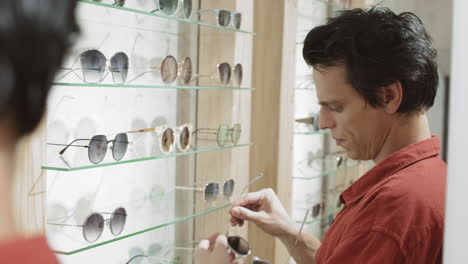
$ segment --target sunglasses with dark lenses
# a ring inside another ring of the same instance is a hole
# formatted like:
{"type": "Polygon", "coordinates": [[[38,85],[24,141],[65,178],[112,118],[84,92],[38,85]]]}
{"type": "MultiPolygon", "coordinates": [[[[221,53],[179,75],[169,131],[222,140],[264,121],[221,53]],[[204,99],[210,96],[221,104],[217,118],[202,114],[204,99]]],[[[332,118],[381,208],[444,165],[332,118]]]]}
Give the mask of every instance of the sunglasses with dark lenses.
{"type": "MultiPolygon", "coordinates": [[[[192,11],[192,0],[157,0],[156,2],[158,6],[158,8],[150,12],[154,13],[154,12],[160,11],[165,15],[169,16],[173,16],[177,13],[181,6],[182,8],[183,16],[185,19],[189,19],[191,15],[192,11]]],[[[114,0],[114,1],[113,5],[121,7],[125,6],[126,0],[114,0]]],[[[102,0],[93,0],[91,1],[98,2],[102,2],[102,0]]]]}
{"type": "Polygon", "coordinates": [[[241,136],[242,131],[241,124],[239,123],[235,123],[232,128],[229,128],[229,126],[225,124],[221,124],[217,129],[205,128],[201,128],[197,129],[194,133],[203,134],[211,134],[216,135],[216,139],[218,146],[223,147],[230,141],[233,145],[237,145],[241,136]]]}
{"type": "Polygon", "coordinates": [[[235,259],[248,256],[251,252],[251,248],[248,242],[243,238],[239,236],[227,236],[228,248],[235,256],[235,259]]]}
{"type": "Polygon", "coordinates": [[[164,154],[167,154],[173,152],[175,145],[182,152],[186,152],[190,149],[191,145],[192,135],[192,126],[189,124],[184,124],[175,128],[172,128],[165,126],[137,130],[125,132],[126,133],[140,133],[155,132],[158,137],[160,151],[164,154]]]}
{"type": "MultiPolygon", "coordinates": [[[[220,195],[220,187],[218,183],[208,183],[202,188],[186,187],[180,186],[176,186],[176,190],[186,190],[203,192],[205,202],[214,202],[220,195]]],[[[222,194],[226,200],[229,200],[232,196],[234,191],[235,183],[233,179],[232,179],[225,181],[223,184],[222,194]]]]}
{"type": "Polygon", "coordinates": [[[104,135],[96,135],[89,139],[76,139],[67,145],[63,144],[48,143],[48,145],[65,146],[59,153],[62,156],[69,147],[77,147],[88,148],[88,156],[91,163],[96,164],[100,163],[105,157],[110,143],[113,143],[110,147],[112,151],[112,155],[115,161],[120,161],[124,156],[127,150],[129,142],[128,139],[128,135],[124,133],[117,134],[113,140],[107,140],[107,137],[104,135]],[[89,141],[89,145],[75,145],[74,143],[80,141],[89,141]]]}
{"type": "Polygon", "coordinates": [[[84,238],[87,242],[92,243],[98,240],[101,235],[102,235],[105,223],[108,223],[110,228],[111,233],[115,236],[118,236],[123,230],[126,222],[127,216],[126,210],[122,207],[119,207],[111,213],[93,213],[88,216],[85,220],[83,225],[75,225],[56,223],[47,223],[50,225],[65,226],[82,227],[82,233],[84,238]],[[104,219],[103,214],[110,214],[112,218],[108,219],[104,219]]]}
{"type": "Polygon", "coordinates": [[[204,10],[200,10],[196,13],[200,14],[205,13],[210,13],[214,15],[215,15],[218,26],[224,27],[228,27],[231,26],[231,27],[236,29],[240,29],[242,20],[242,16],[240,12],[232,12],[226,9],[202,9],[204,10]]]}
{"type": "Polygon", "coordinates": [[[192,76],[197,77],[192,80],[196,80],[196,78],[209,78],[216,81],[219,85],[224,86],[229,86],[232,78],[232,87],[240,87],[242,83],[243,73],[243,69],[242,65],[238,63],[232,68],[230,64],[226,62],[217,65],[216,73],[209,75],[197,74],[192,76]]]}
{"type": "Polygon", "coordinates": [[[313,219],[317,218],[320,214],[324,212],[325,208],[325,202],[321,202],[319,203],[318,203],[313,206],[312,205],[311,213],[313,219]]]}
{"type": "MultiPolygon", "coordinates": [[[[80,54],[73,64],[71,68],[60,68],[63,70],[67,70],[73,73],[85,83],[99,83],[104,80],[109,72],[112,74],[114,84],[124,84],[128,75],[129,63],[129,57],[123,52],[119,52],[112,56],[109,63],[104,54],[97,50],[89,50],[80,54]],[[81,64],[81,67],[75,69],[75,65],[79,60],[81,64]],[[82,76],[80,76],[77,72],[81,70],[82,76]]],[[[68,73],[58,78],[60,79],[68,75],[68,73]]]]}

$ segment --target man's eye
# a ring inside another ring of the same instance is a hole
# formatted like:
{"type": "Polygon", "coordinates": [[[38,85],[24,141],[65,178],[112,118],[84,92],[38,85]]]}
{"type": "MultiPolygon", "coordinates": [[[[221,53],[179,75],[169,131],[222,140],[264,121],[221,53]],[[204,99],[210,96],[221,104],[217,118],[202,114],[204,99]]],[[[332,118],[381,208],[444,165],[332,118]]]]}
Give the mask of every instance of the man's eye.
{"type": "Polygon", "coordinates": [[[341,107],[333,106],[329,106],[330,111],[335,112],[340,112],[344,109],[341,107]]]}

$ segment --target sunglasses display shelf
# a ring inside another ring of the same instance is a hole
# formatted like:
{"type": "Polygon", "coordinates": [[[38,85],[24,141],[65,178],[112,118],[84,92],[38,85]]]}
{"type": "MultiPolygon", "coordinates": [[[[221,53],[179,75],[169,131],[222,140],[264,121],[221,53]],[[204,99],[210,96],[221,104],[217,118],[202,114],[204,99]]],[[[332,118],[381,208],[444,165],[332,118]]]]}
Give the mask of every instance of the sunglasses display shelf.
{"type": "MultiPolygon", "coordinates": [[[[62,263],[155,263],[137,256],[141,252],[146,256],[153,243],[175,241],[182,243],[196,241],[217,231],[236,235],[236,231],[228,230],[227,211],[233,201],[220,194],[214,200],[210,191],[203,190],[203,186],[235,180],[234,198],[248,179],[249,149],[253,144],[249,142],[250,105],[251,79],[250,50],[255,33],[246,29],[252,28],[252,3],[204,0],[204,6],[228,6],[230,10],[241,10],[244,19],[239,29],[232,24],[225,26],[219,24],[224,21],[205,22],[205,17],[219,17],[222,9],[214,9],[198,17],[199,1],[193,1],[193,15],[187,19],[179,14],[167,15],[155,10],[158,4],[181,3],[190,1],[147,1],[79,0],[77,17],[82,31],[57,76],[48,103],[45,151],[41,166],[45,180],[46,205],[43,217],[47,237],[52,248],[62,263]],[[187,57],[191,58],[190,77],[184,71],[187,57]],[[151,193],[154,186],[159,186],[165,195],[151,193]],[[189,132],[182,138],[184,127],[190,127],[189,132]],[[164,133],[169,129],[175,132],[169,136],[164,133]],[[240,72],[237,62],[243,65],[240,72]]],[[[192,250],[173,247],[180,258],[167,258],[156,263],[191,263],[192,250]]],[[[226,191],[219,184],[218,191],[226,191]]]]}

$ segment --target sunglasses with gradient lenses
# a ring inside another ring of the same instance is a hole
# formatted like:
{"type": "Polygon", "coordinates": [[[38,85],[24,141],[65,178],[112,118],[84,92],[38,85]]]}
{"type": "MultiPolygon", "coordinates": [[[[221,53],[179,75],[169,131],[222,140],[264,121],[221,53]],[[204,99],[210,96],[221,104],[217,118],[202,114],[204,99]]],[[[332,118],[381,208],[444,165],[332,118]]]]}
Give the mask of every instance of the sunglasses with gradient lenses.
{"type": "MultiPolygon", "coordinates": [[[[114,84],[125,84],[128,75],[129,63],[129,57],[123,52],[118,52],[111,57],[109,64],[104,54],[97,50],[89,50],[80,54],[73,64],[72,68],[60,68],[63,70],[67,70],[73,73],[85,83],[99,83],[103,81],[107,75],[106,73],[110,72],[113,78],[114,84]],[[81,64],[81,68],[75,68],[75,65],[79,59],[81,64]],[[77,73],[81,70],[81,76],[77,73]]],[[[58,79],[61,79],[70,73],[67,73],[58,79]]]]}
{"type": "Polygon", "coordinates": [[[139,74],[132,79],[127,82],[130,83],[142,76],[155,70],[160,70],[161,81],[165,84],[169,84],[175,81],[179,76],[181,83],[185,85],[190,84],[192,77],[192,60],[188,57],[184,58],[181,63],[178,63],[174,56],[168,54],[162,61],[161,65],[158,67],[142,67],[144,68],[139,67],[138,69],[146,69],[148,70],[139,74]]]}
{"type": "Polygon", "coordinates": [[[73,225],[54,223],[48,223],[49,225],[66,226],[82,227],[82,233],[84,238],[87,242],[92,243],[98,240],[101,235],[102,235],[105,223],[107,222],[109,225],[111,233],[115,236],[118,236],[123,231],[127,218],[127,214],[125,208],[119,207],[111,213],[93,213],[86,217],[83,225],[73,225]],[[103,215],[110,214],[112,218],[108,219],[104,219],[103,215]]]}
{"type": "Polygon", "coordinates": [[[251,251],[251,248],[248,242],[243,238],[239,236],[227,236],[228,247],[231,252],[234,253],[236,259],[250,255],[251,251]]]}
{"type": "Polygon", "coordinates": [[[217,83],[222,86],[228,86],[230,85],[232,79],[232,86],[235,87],[240,87],[242,83],[243,73],[243,69],[241,64],[237,64],[232,68],[230,64],[226,62],[217,65],[217,69],[215,74],[207,75],[192,75],[195,77],[200,78],[204,78],[204,77],[216,80],[217,83]]]}
{"type": "Polygon", "coordinates": [[[91,163],[96,164],[100,163],[105,157],[110,143],[112,143],[111,148],[113,157],[115,161],[120,161],[124,156],[127,150],[129,142],[128,139],[128,135],[124,133],[117,134],[113,140],[108,140],[105,135],[96,135],[89,139],[76,139],[67,145],[61,144],[48,143],[48,145],[65,146],[58,154],[63,155],[69,147],[79,147],[88,148],[88,156],[91,163]],[[74,143],[81,141],[89,141],[89,145],[75,145],[74,143]]]}
{"type": "Polygon", "coordinates": [[[223,27],[227,27],[231,26],[231,27],[236,29],[240,29],[242,20],[242,16],[240,12],[232,12],[226,9],[203,9],[205,10],[200,10],[199,9],[198,14],[206,13],[210,13],[212,14],[216,17],[217,25],[223,27]]]}
{"type": "Polygon", "coordinates": [[[190,149],[191,145],[192,131],[192,126],[188,124],[185,124],[175,128],[172,128],[164,126],[160,127],[143,129],[125,132],[128,133],[138,133],[155,132],[158,137],[160,151],[165,154],[172,153],[176,145],[181,152],[186,152],[190,149]]]}
{"type": "MultiPolygon", "coordinates": [[[[203,192],[204,196],[204,201],[207,202],[214,202],[220,195],[220,187],[218,183],[207,183],[204,188],[198,188],[188,187],[178,186],[177,185],[176,190],[183,190],[198,191],[203,192]]],[[[225,181],[223,184],[222,194],[226,200],[229,200],[232,196],[234,191],[235,183],[233,179],[232,179],[225,181]]]]}

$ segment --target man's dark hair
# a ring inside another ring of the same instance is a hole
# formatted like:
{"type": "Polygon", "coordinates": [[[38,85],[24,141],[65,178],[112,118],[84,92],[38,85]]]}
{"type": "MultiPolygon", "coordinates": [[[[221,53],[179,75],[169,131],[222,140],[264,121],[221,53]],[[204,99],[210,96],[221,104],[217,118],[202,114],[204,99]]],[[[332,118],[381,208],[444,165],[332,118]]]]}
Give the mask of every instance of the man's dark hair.
{"type": "Polygon", "coordinates": [[[304,42],[303,56],[307,64],[312,66],[318,70],[323,67],[345,65],[349,82],[358,93],[373,107],[382,106],[382,101],[378,91],[380,87],[400,81],[403,89],[403,97],[398,112],[403,113],[428,109],[433,105],[438,85],[438,76],[435,50],[431,44],[431,39],[419,18],[411,12],[405,12],[397,15],[388,8],[380,7],[374,7],[367,9],[352,9],[339,12],[338,16],[329,19],[326,24],[312,29],[308,34],[304,42]]]}
{"type": "Polygon", "coordinates": [[[61,64],[65,54],[70,46],[72,36],[79,32],[74,13],[77,0],[0,0],[0,7],[0,121],[10,116],[14,119],[16,136],[21,137],[31,132],[36,128],[43,116],[46,108],[47,97],[55,74],[61,64]]]}

